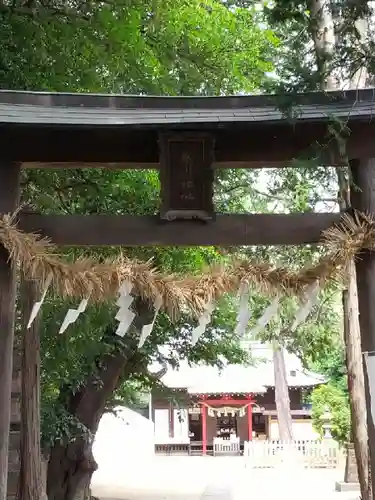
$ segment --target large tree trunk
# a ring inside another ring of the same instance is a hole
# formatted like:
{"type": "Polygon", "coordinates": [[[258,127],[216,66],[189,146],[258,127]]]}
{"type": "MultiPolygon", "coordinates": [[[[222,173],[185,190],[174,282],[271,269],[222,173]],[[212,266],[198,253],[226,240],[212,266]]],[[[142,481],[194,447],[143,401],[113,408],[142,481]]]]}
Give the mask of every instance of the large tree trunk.
{"type": "MultiPolygon", "coordinates": [[[[348,386],[352,426],[352,433],[356,457],[362,500],[371,500],[371,482],[369,478],[369,459],[365,393],[364,386],[364,379],[358,310],[357,286],[354,262],[348,267],[347,290],[343,295],[344,331],[348,377],[348,386]]],[[[318,67],[321,77],[321,85],[324,90],[336,90],[337,83],[330,71],[330,65],[335,49],[335,38],[334,25],[329,3],[324,0],[308,0],[308,5],[310,9],[312,19],[310,29],[314,43],[318,67]]],[[[350,204],[350,193],[348,182],[342,169],[338,168],[337,173],[340,192],[339,197],[340,209],[344,211],[350,204]]],[[[355,78],[355,84],[363,85],[364,73],[358,73],[355,78]]]]}
{"type": "Polygon", "coordinates": [[[275,394],[277,414],[279,434],[279,439],[283,441],[291,441],[293,438],[292,419],[290,409],[290,405],[289,390],[287,380],[287,376],[285,363],[284,350],[279,344],[275,343],[273,346],[273,359],[275,383],[275,394]]]}
{"type": "Polygon", "coordinates": [[[310,11],[310,31],[314,44],[317,66],[321,81],[321,85],[324,90],[334,90],[337,86],[337,82],[331,71],[331,63],[335,48],[335,37],[333,20],[330,8],[330,3],[325,0],[307,0],[307,6],[310,11]]]}
{"type": "MultiPolygon", "coordinates": [[[[351,261],[347,270],[347,290],[343,292],[344,334],[349,397],[351,420],[351,437],[353,441],[362,500],[370,500],[372,496],[372,488],[367,423],[365,384],[363,365],[358,303],[357,282],[355,262],[351,261]]],[[[350,186],[342,170],[337,168],[338,182],[340,190],[339,197],[341,211],[350,206],[350,186]]],[[[349,470],[350,453],[347,453],[347,470],[349,470]]]]}
{"type": "MultiPolygon", "coordinates": [[[[361,89],[366,88],[367,83],[369,76],[367,68],[363,67],[359,67],[351,77],[350,88],[355,89],[361,89]]],[[[365,43],[366,37],[369,27],[369,23],[367,19],[360,18],[355,21],[355,26],[360,37],[358,44],[358,47],[360,51],[360,44],[365,43]]]]}
{"type": "Polygon", "coordinates": [[[39,320],[38,316],[28,330],[27,325],[33,305],[38,299],[39,288],[35,282],[24,280],[23,278],[20,291],[21,303],[22,329],[22,379],[21,402],[21,462],[19,486],[17,500],[40,500],[45,497],[45,493],[43,481],[41,452],[40,445],[40,357],[39,320]]]}
{"type": "MultiPolygon", "coordinates": [[[[107,355],[100,360],[100,368],[97,373],[90,378],[82,389],[76,393],[71,395],[67,404],[67,410],[90,431],[92,438],[81,437],[68,444],[55,444],[50,453],[47,475],[47,494],[49,500],[82,500],[86,498],[92,475],[97,468],[92,452],[93,439],[97,430],[100,420],[105,410],[106,403],[114,391],[119,385],[124,374],[131,373],[143,357],[135,348],[127,355],[122,352],[118,352],[112,355],[107,355]]],[[[148,321],[148,308],[144,304],[136,309],[138,314],[134,323],[134,331],[139,332],[142,325],[148,321]]]]}
{"type": "MultiPolygon", "coordinates": [[[[347,290],[343,292],[342,298],[344,318],[344,335],[347,371],[348,377],[348,386],[351,420],[351,437],[353,441],[362,500],[370,500],[372,496],[372,489],[367,424],[365,385],[363,365],[358,303],[357,282],[355,262],[351,261],[347,270],[347,290]]],[[[339,204],[342,211],[350,206],[350,189],[349,184],[342,169],[338,167],[337,172],[339,188],[339,204]]],[[[349,452],[346,459],[350,460],[349,452]]]]}
{"type": "Polygon", "coordinates": [[[372,498],[371,489],[371,482],[369,479],[369,457],[366,408],[365,403],[365,391],[360,332],[358,317],[358,302],[355,267],[353,262],[351,262],[348,275],[350,281],[354,282],[348,284],[348,289],[343,292],[344,326],[344,333],[346,349],[346,360],[348,376],[348,386],[352,426],[351,427],[361,493],[362,500],[369,500],[372,498]]]}

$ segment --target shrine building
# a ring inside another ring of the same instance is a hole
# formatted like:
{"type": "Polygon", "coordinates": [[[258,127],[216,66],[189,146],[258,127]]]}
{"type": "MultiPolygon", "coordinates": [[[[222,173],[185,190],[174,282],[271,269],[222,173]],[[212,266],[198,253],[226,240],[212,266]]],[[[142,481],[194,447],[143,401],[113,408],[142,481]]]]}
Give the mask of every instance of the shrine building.
{"type": "MultiPolygon", "coordinates": [[[[189,366],[187,362],[182,362],[177,370],[168,370],[160,380],[167,389],[153,393],[151,414],[154,422],[155,434],[155,453],[176,453],[205,454],[212,453],[214,440],[238,440],[240,450],[246,440],[273,440],[279,438],[275,394],[275,381],[272,349],[258,342],[251,342],[252,362],[251,366],[241,365],[227,365],[221,370],[216,367],[201,365],[189,366]]],[[[313,427],[309,397],[313,388],[326,382],[322,376],[304,369],[298,357],[286,352],[285,357],[294,439],[307,440],[315,439],[319,437],[313,427]]]]}

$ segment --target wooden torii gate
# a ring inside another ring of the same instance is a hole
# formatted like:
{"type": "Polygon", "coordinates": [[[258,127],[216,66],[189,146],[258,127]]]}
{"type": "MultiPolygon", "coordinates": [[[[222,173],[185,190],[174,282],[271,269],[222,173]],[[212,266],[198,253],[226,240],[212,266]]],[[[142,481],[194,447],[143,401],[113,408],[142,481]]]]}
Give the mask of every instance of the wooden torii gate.
{"type": "MultiPolygon", "coordinates": [[[[161,182],[161,214],[153,217],[101,215],[41,215],[30,213],[20,213],[19,228],[29,232],[34,231],[50,237],[56,245],[221,245],[297,245],[317,243],[323,231],[339,220],[339,214],[306,213],[285,215],[215,214],[213,200],[213,169],[277,167],[292,165],[295,158],[313,157],[322,165],[343,164],[340,148],[330,132],[330,127],[341,119],[346,136],[346,154],[353,163],[353,172],[358,189],[352,197],[354,208],[375,214],[375,150],[375,122],[371,121],[374,104],[374,90],[328,93],[316,93],[293,96],[293,111],[298,113],[295,120],[287,120],[278,108],[280,100],[274,96],[212,97],[138,97],[0,91],[0,214],[13,212],[19,204],[20,176],[21,168],[80,168],[159,169],[161,182]]],[[[0,247],[0,500],[6,500],[11,399],[12,361],[16,290],[16,276],[4,248],[0,247]]],[[[364,351],[375,351],[375,255],[364,251],[357,265],[361,332],[364,351]]],[[[368,410],[372,470],[375,471],[375,430],[368,410]]],[[[370,408],[369,392],[366,405],[370,408]]]]}

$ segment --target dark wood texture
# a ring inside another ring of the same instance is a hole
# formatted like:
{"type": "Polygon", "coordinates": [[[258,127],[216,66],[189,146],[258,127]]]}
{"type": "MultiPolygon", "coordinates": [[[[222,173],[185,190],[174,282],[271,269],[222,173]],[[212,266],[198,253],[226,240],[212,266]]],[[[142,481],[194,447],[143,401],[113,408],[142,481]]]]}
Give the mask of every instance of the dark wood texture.
{"type": "Polygon", "coordinates": [[[22,382],[22,340],[21,335],[15,335],[13,349],[13,368],[12,379],[11,402],[10,438],[8,460],[8,473],[7,496],[7,500],[14,500],[18,493],[21,458],[21,404],[22,382]]]}
{"type": "Polygon", "coordinates": [[[17,500],[37,500],[41,498],[43,485],[42,476],[42,463],[40,437],[40,342],[39,329],[40,317],[36,317],[29,330],[27,325],[33,305],[40,297],[39,286],[35,282],[23,279],[20,291],[20,295],[22,322],[22,380],[21,403],[21,464],[18,494],[17,500]]]}
{"type": "MultiPolygon", "coordinates": [[[[25,162],[20,166],[25,169],[34,169],[38,168],[45,169],[79,169],[96,168],[118,170],[160,170],[160,162],[150,162],[146,163],[136,162],[25,162]]],[[[213,169],[241,169],[272,168],[276,167],[280,168],[293,166],[293,161],[273,161],[269,162],[261,161],[213,161],[212,165],[213,169]]],[[[344,159],[342,164],[345,164],[344,159]]]]}
{"type": "MultiPolygon", "coordinates": [[[[12,365],[13,357],[14,327],[15,311],[16,289],[16,277],[15,270],[9,261],[9,253],[0,245],[0,500],[5,500],[7,492],[8,458],[10,424],[11,408],[12,365]]],[[[19,185],[20,166],[12,163],[0,163],[0,214],[14,211],[17,207],[19,198],[19,185]]]]}
{"type": "Polygon", "coordinates": [[[57,245],[82,246],[120,245],[125,246],[176,246],[196,246],[267,245],[295,245],[316,243],[321,239],[321,232],[340,220],[340,214],[322,213],[281,214],[267,215],[260,214],[224,215],[217,215],[215,222],[189,221],[163,222],[156,216],[130,216],[92,215],[88,216],[72,215],[41,215],[24,213],[20,219],[20,228],[28,232],[37,232],[52,239],[57,245]]]}
{"type": "MultiPolygon", "coordinates": [[[[326,113],[335,109],[339,104],[347,103],[350,110],[359,102],[368,103],[374,102],[374,95],[373,88],[330,91],[321,91],[287,94],[232,95],[228,96],[160,96],[86,93],[70,92],[48,92],[1,90],[0,99],[1,104],[44,106],[59,108],[92,108],[103,111],[129,109],[135,112],[140,109],[153,110],[186,110],[190,109],[201,110],[213,109],[217,110],[249,108],[249,109],[271,107],[274,112],[282,104],[288,104],[296,106],[317,105],[323,105],[326,113]]],[[[317,116],[321,117],[322,109],[316,110],[317,116]]]]}
{"type": "MultiPolygon", "coordinates": [[[[32,125],[5,126],[0,125],[0,146],[3,159],[25,162],[122,162],[130,164],[145,164],[145,168],[159,162],[158,132],[154,130],[134,129],[129,130],[122,127],[89,127],[53,126],[47,127],[32,125]],[[17,148],[12,147],[17,143],[17,148]]],[[[212,133],[215,141],[214,162],[249,162],[260,166],[264,163],[268,165],[279,165],[297,158],[319,158],[320,162],[325,164],[342,163],[340,155],[336,154],[336,141],[327,137],[328,125],[324,123],[312,123],[301,120],[296,127],[288,122],[255,124],[249,123],[224,126],[218,129],[218,124],[196,124],[189,130],[212,133]]],[[[346,142],[346,148],[349,158],[369,158],[375,155],[375,144],[372,140],[375,132],[375,122],[354,122],[349,124],[350,134],[346,142]]],[[[178,126],[160,127],[160,131],[178,131],[178,126]]]]}
{"type": "MultiPolygon", "coordinates": [[[[362,351],[367,352],[375,351],[375,309],[374,305],[375,291],[375,253],[368,251],[361,252],[356,261],[358,295],[359,317],[361,333],[362,351]]],[[[351,163],[352,176],[354,187],[351,191],[351,201],[353,208],[357,209],[363,212],[369,213],[375,216],[375,159],[361,162],[357,161],[351,163]]],[[[372,491],[375,492],[375,427],[372,419],[371,408],[371,398],[369,388],[369,384],[366,367],[364,365],[367,417],[367,421],[372,479],[372,491]]]]}
{"type": "Polygon", "coordinates": [[[168,220],[197,218],[201,220],[208,220],[213,218],[213,172],[212,167],[214,142],[210,135],[202,134],[160,134],[159,140],[160,148],[160,170],[161,192],[161,218],[168,220]]]}

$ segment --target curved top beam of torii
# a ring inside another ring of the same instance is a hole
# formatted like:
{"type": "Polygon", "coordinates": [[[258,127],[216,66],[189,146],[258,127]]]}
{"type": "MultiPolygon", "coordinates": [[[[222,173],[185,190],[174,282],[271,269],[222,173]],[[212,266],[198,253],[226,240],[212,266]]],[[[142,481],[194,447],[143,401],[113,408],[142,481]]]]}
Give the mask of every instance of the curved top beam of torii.
{"type": "Polygon", "coordinates": [[[0,91],[0,148],[3,160],[21,161],[25,167],[70,166],[74,168],[88,167],[93,164],[121,168],[159,168],[159,132],[209,132],[214,140],[213,168],[248,168],[270,166],[284,166],[310,151],[313,144],[319,146],[312,156],[322,164],[343,163],[336,144],[326,145],[329,125],[337,127],[340,121],[346,139],[347,155],[349,159],[375,156],[375,145],[372,140],[375,128],[372,118],[375,98],[373,89],[342,92],[309,93],[290,96],[261,95],[214,97],[163,97],[52,93],[12,91],[0,91]]]}

